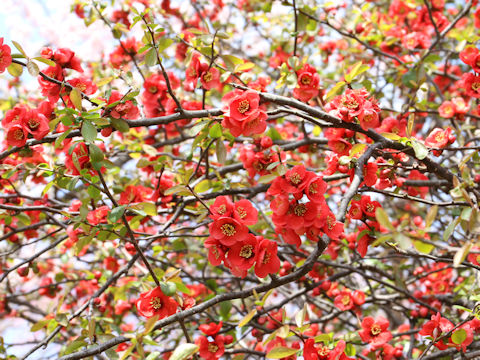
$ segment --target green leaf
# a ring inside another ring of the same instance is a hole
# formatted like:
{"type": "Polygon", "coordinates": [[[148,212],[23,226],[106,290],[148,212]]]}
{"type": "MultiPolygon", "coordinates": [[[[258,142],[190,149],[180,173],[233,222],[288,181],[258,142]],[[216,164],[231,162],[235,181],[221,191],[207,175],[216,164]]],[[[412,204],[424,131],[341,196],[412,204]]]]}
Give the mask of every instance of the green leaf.
{"type": "Polygon", "coordinates": [[[212,138],[218,138],[222,136],[222,128],[221,124],[217,123],[214,123],[209,129],[209,136],[212,138]]]}
{"type": "Polygon", "coordinates": [[[21,45],[15,41],[12,40],[12,43],[20,53],[26,57],[27,57],[27,56],[21,45]]]}
{"type": "Polygon", "coordinates": [[[122,216],[124,213],[126,205],[122,205],[112,209],[108,215],[108,220],[112,222],[113,223],[115,223],[122,218],[122,216]]]}
{"type": "Polygon", "coordinates": [[[157,64],[157,54],[155,49],[153,48],[151,48],[147,53],[145,57],[145,64],[148,66],[153,66],[157,64]]]}
{"type": "Polygon", "coordinates": [[[67,138],[68,134],[73,130],[73,128],[69,128],[58,137],[55,141],[55,147],[56,149],[60,147],[61,146],[63,141],[67,138]]]}
{"type": "Polygon", "coordinates": [[[31,75],[37,77],[40,71],[38,65],[32,61],[29,60],[27,63],[27,69],[30,74],[31,75]]]}
{"type": "Polygon", "coordinates": [[[280,359],[285,358],[291,356],[295,354],[300,350],[298,349],[290,348],[282,346],[279,346],[274,348],[267,353],[266,358],[275,359],[280,359]]]}
{"type": "Polygon", "coordinates": [[[448,241],[456,226],[457,226],[461,219],[458,216],[453,222],[449,223],[449,224],[445,230],[443,235],[443,239],[444,241],[448,241]]]}
{"type": "Polygon", "coordinates": [[[246,325],[253,317],[257,312],[257,310],[255,309],[253,309],[241,320],[237,326],[240,327],[242,327],[246,325]]]}
{"type": "Polygon", "coordinates": [[[123,119],[111,118],[111,125],[117,130],[123,133],[124,133],[128,132],[130,128],[127,122],[124,120],[123,119]]]}
{"type": "Polygon", "coordinates": [[[423,241],[416,240],[412,242],[416,250],[422,253],[429,254],[435,247],[434,245],[422,242],[423,241]]]}
{"type": "Polygon", "coordinates": [[[73,88],[70,93],[69,95],[70,99],[77,110],[82,110],[82,97],[80,92],[77,88],[73,88]]]}
{"type": "Polygon", "coordinates": [[[453,265],[454,267],[458,267],[465,259],[473,245],[471,242],[467,242],[458,250],[454,256],[453,261],[453,265]]]}
{"type": "Polygon", "coordinates": [[[276,174],[266,174],[268,175],[261,176],[258,180],[259,183],[265,184],[269,183],[274,180],[274,179],[278,177],[276,174]]]}
{"type": "Polygon", "coordinates": [[[170,360],[184,360],[188,358],[197,352],[199,348],[198,346],[192,343],[183,343],[176,348],[170,357],[170,360]]]}
{"type": "Polygon", "coordinates": [[[96,128],[90,121],[84,120],[82,124],[81,131],[81,133],[86,142],[90,143],[94,142],[97,136],[97,130],[96,128]]]}
{"type": "Polygon", "coordinates": [[[53,61],[49,59],[46,59],[42,57],[34,57],[33,59],[40,62],[45,64],[49,66],[56,66],[56,63],[53,61]]]}
{"type": "Polygon", "coordinates": [[[23,66],[19,64],[15,63],[11,63],[8,67],[7,70],[11,76],[12,75],[14,77],[18,77],[22,75],[23,71],[23,66]]]}
{"type": "Polygon", "coordinates": [[[43,328],[49,323],[51,319],[44,319],[35,323],[30,329],[31,332],[35,332],[43,328]]]}
{"type": "Polygon", "coordinates": [[[461,344],[465,341],[467,337],[467,333],[465,329],[461,329],[461,328],[454,331],[451,337],[453,343],[457,344],[457,345],[461,344]]]}
{"type": "Polygon", "coordinates": [[[234,72],[248,71],[249,70],[255,67],[255,64],[250,62],[245,62],[247,63],[240,64],[236,66],[235,67],[234,72]]]}
{"type": "Polygon", "coordinates": [[[380,207],[378,207],[377,209],[376,207],[375,215],[378,222],[384,227],[392,231],[395,231],[395,227],[393,225],[390,221],[388,216],[384,209],[380,207]]]}
{"type": "Polygon", "coordinates": [[[427,229],[428,230],[433,223],[437,215],[438,211],[438,205],[433,205],[428,211],[425,221],[425,229],[427,229]]]}
{"type": "Polygon", "coordinates": [[[349,73],[345,75],[345,79],[347,83],[351,83],[351,81],[364,72],[368,70],[369,70],[370,67],[368,65],[364,64],[360,61],[354,65],[352,69],[349,73]]]}
{"type": "Polygon", "coordinates": [[[97,146],[94,144],[90,144],[89,147],[89,153],[92,165],[93,166],[95,170],[100,170],[102,166],[101,162],[104,160],[104,154],[102,150],[97,146]]]}
{"type": "Polygon", "coordinates": [[[216,142],[216,154],[217,160],[220,164],[224,164],[226,161],[226,152],[227,154],[226,148],[222,139],[219,138],[216,142]]]}
{"type": "Polygon", "coordinates": [[[327,102],[333,97],[338,94],[342,87],[346,84],[345,81],[340,81],[331,89],[330,89],[325,98],[325,99],[327,102]]]}
{"type": "Polygon", "coordinates": [[[143,335],[147,335],[148,334],[152,331],[154,327],[156,322],[158,321],[159,315],[157,314],[147,320],[144,327],[143,335]]]}
{"type": "Polygon", "coordinates": [[[426,146],[418,141],[412,138],[411,145],[415,153],[416,158],[420,160],[421,160],[425,159],[428,155],[428,150],[426,146]]]}

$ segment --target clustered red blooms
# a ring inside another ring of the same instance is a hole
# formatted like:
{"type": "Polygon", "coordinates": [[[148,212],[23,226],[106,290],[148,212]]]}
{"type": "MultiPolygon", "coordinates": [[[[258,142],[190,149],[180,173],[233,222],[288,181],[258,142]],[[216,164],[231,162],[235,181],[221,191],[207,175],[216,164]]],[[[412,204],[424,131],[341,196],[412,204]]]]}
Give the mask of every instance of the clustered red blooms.
{"type": "Polygon", "coordinates": [[[124,100],[124,96],[118,91],[112,91],[111,95],[108,100],[106,113],[110,116],[114,118],[121,118],[131,120],[139,119],[140,113],[138,108],[132,100],[124,100]]]}
{"type": "Polygon", "coordinates": [[[158,319],[161,319],[171,315],[175,314],[177,310],[178,304],[172,297],[165,295],[159,286],[147,292],[142,293],[135,303],[138,313],[142,316],[149,318],[154,316],[158,316],[158,319]]]}
{"type": "Polygon", "coordinates": [[[138,51],[143,45],[140,41],[139,43],[135,38],[130,38],[120,42],[122,43],[109,55],[110,62],[114,68],[118,69],[131,63],[132,57],[137,55],[138,51]]]}
{"type": "Polygon", "coordinates": [[[352,358],[346,356],[345,351],[346,346],[346,342],[343,340],[338,341],[338,342],[333,349],[325,345],[316,345],[314,339],[310,338],[305,341],[304,347],[303,356],[305,360],[348,360],[352,358]]]}
{"type": "Polygon", "coordinates": [[[301,243],[300,235],[305,235],[311,241],[318,242],[319,237],[324,233],[333,240],[338,240],[343,233],[343,223],[338,222],[326,203],[324,195],[327,189],[327,185],[321,176],[317,176],[315,173],[306,170],[303,165],[297,165],[285,173],[285,174],[274,179],[266,194],[274,197],[271,202],[270,206],[273,212],[272,219],[276,227],[276,233],[282,235],[285,242],[296,245],[298,248],[301,243]]]}
{"type": "Polygon", "coordinates": [[[363,88],[361,89],[347,89],[343,95],[336,96],[329,102],[327,104],[325,108],[329,113],[341,119],[346,122],[352,122],[356,119],[364,130],[376,128],[380,125],[379,115],[380,109],[375,98],[369,96],[369,92],[363,88]]]}
{"type": "MultiPolygon", "coordinates": [[[[436,128],[429,134],[425,140],[425,145],[428,147],[439,148],[443,148],[455,142],[456,138],[452,133],[452,129],[449,127],[444,130],[440,128],[436,128]]],[[[442,152],[441,150],[433,150],[433,154],[436,156],[440,156],[442,152]]]]}
{"type": "Polygon", "coordinates": [[[266,239],[261,236],[256,236],[249,232],[248,226],[256,224],[258,219],[258,212],[253,206],[251,202],[245,199],[240,200],[234,203],[226,196],[218,196],[210,208],[210,218],[214,220],[209,226],[210,235],[205,242],[205,247],[209,250],[208,259],[212,265],[217,266],[223,262],[232,272],[235,276],[246,277],[248,270],[254,266],[255,274],[259,277],[263,278],[270,274],[277,273],[280,267],[280,262],[277,255],[277,242],[266,239]]]}
{"type": "Polygon", "coordinates": [[[3,45],[4,37],[0,38],[0,73],[3,73],[12,62],[11,51],[10,47],[8,45],[4,44],[3,45]]]}
{"type": "MultiPolygon", "coordinates": [[[[259,139],[255,139],[254,145],[242,145],[239,150],[239,158],[251,178],[255,177],[257,174],[261,176],[266,175],[275,170],[276,166],[272,168],[269,166],[272,164],[279,163],[279,157],[278,152],[272,149],[273,142],[271,138],[266,136],[259,139]]],[[[280,152],[281,161],[285,160],[285,152],[280,152]]]]}
{"type": "Polygon", "coordinates": [[[28,105],[22,104],[18,104],[12,109],[7,111],[3,120],[2,121],[2,126],[6,133],[6,141],[7,145],[16,146],[20,147],[25,145],[28,137],[30,135],[37,140],[44,138],[50,131],[49,124],[49,119],[51,112],[51,106],[45,106],[35,109],[31,109],[28,105]]]}
{"type": "Polygon", "coordinates": [[[238,136],[242,135],[247,136],[251,136],[255,134],[262,134],[266,129],[267,125],[266,121],[268,117],[263,105],[260,105],[260,96],[255,90],[247,90],[245,91],[237,89],[230,92],[223,96],[222,101],[224,105],[223,109],[224,113],[224,117],[222,124],[225,128],[229,129],[233,136],[238,136]]]}
{"type": "MultiPolygon", "coordinates": [[[[477,48],[472,46],[467,46],[464,50],[460,52],[460,58],[464,63],[468,65],[473,69],[476,74],[480,73],[480,52],[477,48]]],[[[470,73],[464,73],[462,77],[463,83],[463,87],[465,90],[467,95],[476,98],[480,98],[480,76],[470,73]]]]}
{"type": "Polygon", "coordinates": [[[217,88],[221,85],[220,80],[220,73],[218,69],[205,63],[200,60],[201,56],[199,52],[194,52],[191,60],[189,65],[186,70],[186,76],[184,86],[185,89],[191,91],[195,89],[198,81],[200,78],[201,85],[204,90],[209,90],[217,88]]]}
{"type": "Polygon", "coordinates": [[[319,94],[319,83],[320,79],[319,75],[314,67],[308,64],[304,64],[302,68],[296,72],[297,76],[297,87],[293,91],[294,97],[304,102],[307,102],[319,94]]]}
{"type": "Polygon", "coordinates": [[[424,323],[419,333],[420,335],[429,337],[433,342],[435,347],[441,350],[445,350],[450,347],[454,347],[460,351],[466,352],[466,347],[473,342],[473,333],[479,328],[479,320],[475,318],[467,322],[456,328],[457,329],[463,329],[466,335],[464,340],[459,344],[452,341],[452,336],[455,327],[453,323],[447,319],[441,316],[440,312],[438,312],[434,315],[432,315],[431,320],[424,323]],[[450,337],[441,338],[443,336],[452,331],[450,337]]]}
{"type": "Polygon", "coordinates": [[[234,338],[230,335],[225,335],[218,334],[222,327],[222,322],[217,324],[213,322],[209,324],[203,324],[199,326],[199,330],[203,332],[207,336],[202,336],[198,337],[195,341],[199,348],[199,354],[201,358],[208,360],[215,360],[220,358],[225,352],[225,345],[231,344],[234,338]],[[209,339],[210,336],[211,342],[209,339]]]}

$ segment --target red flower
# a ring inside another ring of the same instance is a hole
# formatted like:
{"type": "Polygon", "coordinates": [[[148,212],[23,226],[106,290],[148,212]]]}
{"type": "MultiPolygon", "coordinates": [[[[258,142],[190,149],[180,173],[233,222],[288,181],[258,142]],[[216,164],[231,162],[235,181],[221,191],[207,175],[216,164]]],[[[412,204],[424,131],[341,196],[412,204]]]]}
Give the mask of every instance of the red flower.
{"type": "Polygon", "coordinates": [[[94,226],[99,224],[102,223],[106,223],[107,221],[106,217],[111,209],[108,206],[104,205],[94,210],[89,212],[87,216],[87,220],[89,224],[94,226]]]}
{"type": "Polygon", "coordinates": [[[208,90],[210,90],[219,86],[220,84],[220,73],[218,69],[213,67],[209,67],[209,65],[204,63],[202,63],[199,68],[200,74],[201,72],[200,79],[203,89],[208,90]]]}
{"type": "Polygon", "coordinates": [[[324,181],[322,177],[314,176],[307,182],[305,189],[305,193],[309,199],[310,201],[317,202],[323,202],[325,199],[324,195],[326,191],[327,187],[327,185],[325,181],[324,181]]]}
{"type": "Polygon", "coordinates": [[[375,320],[371,317],[364,318],[361,325],[363,329],[359,333],[362,340],[371,344],[373,349],[377,349],[381,347],[385,344],[392,339],[392,335],[388,329],[389,325],[389,321],[383,317],[380,316],[375,320]]]}
{"type": "MultiPolygon", "coordinates": [[[[138,119],[140,113],[138,108],[131,100],[127,100],[119,103],[112,108],[109,114],[111,116],[114,118],[120,118],[132,120],[138,119]]],[[[120,92],[116,91],[112,91],[111,95],[108,101],[107,105],[109,105],[122,100],[124,96],[120,92]]]]}
{"type": "Polygon", "coordinates": [[[36,109],[32,109],[24,117],[23,121],[26,131],[33,135],[36,140],[39,140],[46,136],[50,132],[48,119],[36,109]]]}
{"type": "Polygon", "coordinates": [[[233,214],[235,219],[245,225],[253,225],[257,223],[258,219],[258,212],[253,206],[251,202],[245,199],[235,202],[234,206],[235,208],[233,214]]]}
{"type": "Polygon", "coordinates": [[[219,358],[223,355],[225,351],[224,344],[224,337],[218,334],[212,342],[208,341],[207,337],[201,336],[194,341],[199,347],[199,353],[201,358],[208,360],[215,360],[219,358]]]}
{"type": "Polygon", "coordinates": [[[229,260],[230,264],[237,268],[241,270],[247,270],[251,268],[255,262],[257,258],[258,246],[258,240],[253,234],[249,234],[243,241],[235,243],[229,250],[227,255],[229,260]]]}
{"type": "Polygon", "coordinates": [[[376,208],[381,206],[379,202],[371,200],[370,196],[362,196],[360,203],[363,211],[365,215],[372,217],[375,217],[376,208]]]}
{"type": "Polygon", "coordinates": [[[331,349],[325,345],[319,345],[315,346],[315,340],[311,338],[308,338],[305,343],[303,355],[305,360],[346,360],[349,358],[345,355],[344,351],[346,347],[346,344],[344,340],[340,340],[336,345],[335,348],[331,349]]]}
{"type": "Polygon", "coordinates": [[[4,37],[0,38],[0,73],[3,73],[10,64],[12,63],[11,50],[9,46],[3,43],[4,37]]]}
{"type": "MultiPolygon", "coordinates": [[[[430,189],[426,186],[424,187],[409,186],[408,188],[407,186],[407,191],[408,195],[413,196],[418,196],[418,195],[424,199],[430,189]]],[[[412,170],[409,175],[407,179],[410,180],[428,180],[428,177],[421,173],[417,170],[412,170]]]]}
{"type": "Polygon", "coordinates": [[[280,268],[280,261],[277,255],[277,242],[273,241],[259,237],[258,250],[257,258],[255,266],[255,274],[261,278],[265,278],[269,274],[274,274],[278,272],[280,268]]]}
{"type": "Polygon", "coordinates": [[[250,90],[245,91],[239,90],[235,90],[228,93],[222,98],[222,102],[227,104],[223,108],[225,115],[222,125],[230,130],[233,136],[238,136],[243,133],[245,136],[249,136],[262,133],[266,128],[266,124],[267,114],[259,108],[260,99],[259,95],[256,91],[250,90]]]}
{"type": "Polygon", "coordinates": [[[472,67],[472,68],[476,73],[480,73],[480,50],[473,46],[469,46],[460,52],[459,56],[462,61],[466,64],[472,67]]]}
{"type": "Polygon", "coordinates": [[[74,52],[69,49],[65,48],[60,48],[55,52],[53,56],[53,60],[59,65],[64,68],[70,68],[79,72],[83,72],[83,70],[81,66],[79,58],[76,57],[74,52]]]}
{"type": "Polygon", "coordinates": [[[462,79],[463,83],[463,87],[465,90],[467,95],[471,96],[475,98],[480,98],[480,76],[475,76],[474,74],[470,73],[465,73],[467,74],[463,74],[462,79]]]}
{"type": "Polygon", "coordinates": [[[178,303],[171,297],[164,295],[160,287],[157,287],[149,291],[141,294],[140,293],[140,298],[136,301],[136,305],[138,312],[141,316],[148,318],[158,315],[159,319],[161,319],[174,314],[177,309],[178,303]]]}
{"type": "Polygon", "coordinates": [[[309,64],[305,64],[302,69],[297,71],[297,79],[298,87],[293,90],[294,97],[304,102],[307,102],[318,94],[319,81],[320,79],[318,74],[315,68],[309,64]]]}
{"type": "Polygon", "coordinates": [[[352,309],[355,305],[351,292],[346,290],[343,290],[336,296],[334,300],[334,304],[339,310],[344,311],[352,309]]]}
{"type": "Polygon", "coordinates": [[[221,320],[218,324],[212,322],[208,324],[203,324],[199,326],[199,330],[201,330],[204,334],[208,336],[212,336],[218,333],[222,327],[223,324],[221,320]]]}
{"type": "Polygon", "coordinates": [[[220,217],[212,222],[209,227],[210,233],[212,237],[218,240],[222,245],[229,246],[241,241],[248,237],[248,228],[236,220],[232,218],[228,217],[220,217]]]}
{"type": "MultiPolygon", "coordinates": [[[[455,141],[455,137],[452,133],[452,129],[449,127],[445,130],[439,128],[435,128],[428,136],[425,140],[425,145],[429,147],[442,148],[455,141]]],[[[432,152],[437,156],[441,155],[441,151],[435,150],[432,152]]]]}
{"type": "Polygon", "coordinates": [[[7,128],[6,139],[7,144],[11,146],[16,146],[20,147],[25,145],[26,144],[27,136],[27,132],[24,126],[20,124],[16,123],[7,128]]]}
{"type": "Polygon", "coordinates": [[[322,229],[328,237],[334,240],[338,240],[341,235],[343,234],[344,230],[344,224],[340,222],[337,221],[335,216],[333,213],[329,212],[325,219],[325,224],[322,228],[322,229]]]}
{"type": "MultiPolygon", "coordinates": [[[[434,340],[441,336],[442,334],[447,333],[455,327],[448,319],[442,317],[438,311],[436,315],[432,315],[431,320],[425,323],[419,333],[420,335],[425,336],[431,336],[434,340]]],[[[446,350],[447,346],[442,339],[441,341],[436,341],[434,345],[441,350],[446,350]]]]}
{"type": "Polygon", "coordinates": [[[439,114],[441,117],[446,118],[452,118],[455,114],[456,113],[456,109],[454,103],[451,101],[444,101],[440,107],[438,108],[439,114]]]}
{"type": "Polygon", "coordinates": [[[232,202],[229,197],[225,196],[218,196],[215,200],[215,202],[210,206],[210,210],[211,214],[208,216],[212,219],[215,220],[221,217],[229,217],[232,215],[234,206],[232,202]]]}

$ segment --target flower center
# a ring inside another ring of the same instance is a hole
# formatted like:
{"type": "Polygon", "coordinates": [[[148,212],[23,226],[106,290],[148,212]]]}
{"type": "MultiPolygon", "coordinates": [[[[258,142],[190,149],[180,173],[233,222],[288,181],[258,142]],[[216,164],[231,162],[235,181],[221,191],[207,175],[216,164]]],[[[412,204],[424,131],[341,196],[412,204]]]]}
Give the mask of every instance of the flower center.
{"type": "Polygon", "coordinates": [[[334,228],[335,224],[335,219],[331,216],[327,216],[326,221],[328,229],[328,230],[332,230],[334,228]]]}
{"type": "Polygon", "coordinates": [[[151,299],[150,303],[152,307],[154,310],[158,310],[162,308],[162,302],[160,298],[159,297],[155,297],[151,299]]]}
{"type": "Polygon", "coordinates": [[[220,254],[216,246],[213,246],[212,248],[212,252],[215,257],[215,259],[217,259],[218,260],[220,256],[220,254]]]}
{"type": "Polygon", "coordinates": [[[29,119],[28,121],[28,125],[30,129],[35,129],[39,126],[39,122],[37,120],[33,119],[29,119]]]}
{"type": "Polygon", "coordinates": [[[262,261],[262,264],[267,264],[269,263],[271,258],[271,254],[267,252],[266,252],[262,261]]]}
{"type": "Polygon", "coordinates": [[[435,136],[435,140],[438,142],[443,142],[445,138],[445,134],[442,132],[439,133],[435,136]]]}
{"type": "Polygon", "coordinates": [[[367,211],[371,213],[372,212],[375,210],[375,207],[370,203],[369,202],[366,206],[367,211]]]}
{"type": "Polygon", "coordinates": [[[225,214],[226,210],[226,205],[223,204],[221,205],[217,208],[217,212],[220,216],[221,215],[225,214]]]}
{"type": "Polygon", "coordinates": [[[346,296],[343,296],[342,301],[343,305],[348,305],[350,302],[350,297],[348,295],[344,295],[346,296]]]}
{"type": "Polygon", "coordinates": [[[371,334],[375,336],[381,333],[382,331],[379,325],[378,324],[374,324],[373,326],[372,324],[371,330],[371,334]]]}
{"type": "Polygon", "coordinates": [[[318,350],[318,354],[321,356],[325,356],[329,355],[330,351],[326,346],[323,346],[318,350]]]}
{"type": "Polygon", "coordinates": [[[205,73],[204,73],[203,77],[202,75],[204,81],[207,82],[211,81],[213,78],[213,76],[211,72],[209,71],[205,73]]]}
{"type": "Polygon", "coordinates": [[[289,178],[290,178],[290,182],[295,185],[298,185],[301,181],[301,177],[298,173],[295,173],[291,174],[289,178]]]}
{"type": "Polygon", "coordinates": [[[316,194],[318,191],[317,192],[318,184],[316,183],[312,183],[309,187],[309,192],[312,194],[316,194]]]}
{"type": "Polygon", "coordinates": [[[16,129],[13,135],[16,140],[20,140],[24,138],[24,134],[22,130],[20,129],[16,129]]]}
{"type": "Polygon", "coordinates": [[[480,88],[480,82],[476,82],[472,83],[472,86],[471,86],[474,91],[478,91],[480,88]]]}
{"type": "Polygon", "coordinates": [[[248,259],[252,257],[253,251],[253,246],[251,245],[246,245],[242,247],[240,252],[239,255],[240,256],[246,259],[248,259]]]}
{"type": "Polygon", "coordinates": [[[158,91],[157,87],[152,85],[152,86],[149,87],[148,90],[150,93],[154,94],[158,91]]]}
{"type": "Polygon", "coordinates": [[[295,206],[294,211],[295,215],[299,216],[303,216],[306,212],[306,206],[303,204],[299,204],[295,206]]]}
{"type": "Polygon", "coordinates": [[[221,226],[221,230],[224,235],[229,236],[233,236],[236,232],[235,227],[233,225],[229,224],[225,224],[221,226]]]}
{"type": "Polygon", "coordinates": [[[239,102],[237,110],[242,114],[246,113],[250,108],[249,100],[245,99],[239,102]]]}
{"type": "Polygon", "coordinates": [[[217,352],[219,348],[216,344],[212,343],[209,343],[208,346],[208,351],[212,353],[213,353],[217,352]]]}
{"type": "Polygon", "coordinates": [[[311,82],[311,78],[307,76],[305,76],[301,78],[301,83],[304,85],[309,85],[311,82]]]}
{"type": "Polygon", "coordinates": [[[240,218],[243,219],[247,216],[247,213],[243,207],[238,207],[237,210],[237,212],[240,218]]]}

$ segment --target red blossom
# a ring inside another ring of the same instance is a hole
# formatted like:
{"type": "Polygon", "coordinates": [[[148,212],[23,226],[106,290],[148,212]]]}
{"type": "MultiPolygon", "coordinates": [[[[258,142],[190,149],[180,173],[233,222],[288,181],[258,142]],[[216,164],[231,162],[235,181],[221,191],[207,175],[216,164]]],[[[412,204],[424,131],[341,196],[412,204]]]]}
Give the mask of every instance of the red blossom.
{"type": "Polygon", "coordinates": [[[377,349],[381,347],[385,344],[392,339],[392,335],[388,329],[390,324],[388,320],[381,316],[376,319],[372,317],[368,317],[364,318],[361,325],[363,329],[358,333],[363,341],[370,343],[373,349],[377,349]]]}
{"type": "Polygon", "coordinates": [[[165,295],[159,286],[149,291],[141,294],[140,293],[140,297],[135,302],[138,313],[142,316],[149,318],[157,315],[160,320],[168,316],[175,314],[177,310],[178,303],[171,297],[165,295]]]}

